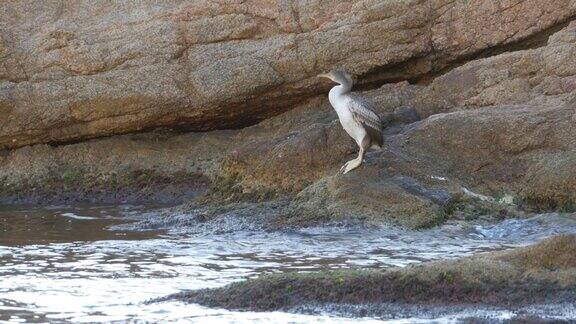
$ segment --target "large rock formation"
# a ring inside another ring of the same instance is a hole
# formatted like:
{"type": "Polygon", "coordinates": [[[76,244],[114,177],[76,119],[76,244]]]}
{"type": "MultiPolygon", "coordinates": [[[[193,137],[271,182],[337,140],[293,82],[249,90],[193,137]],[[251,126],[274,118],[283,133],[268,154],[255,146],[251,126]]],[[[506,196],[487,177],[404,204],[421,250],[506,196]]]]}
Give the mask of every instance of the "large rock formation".
{"type": "Polygon", "coordinates": [[[491,0],[469,1],[427,0],[277,1],[162,1],[57,1],[43,2],[26,1],[3,1],[0,5],[0,148],[11,148],[40,143],[64,143],[117,134],[143,131],[164,126],[196,130],[207,130],[246,126],[287,110],[305,99],[325,91],[328,84],[318,84],[314,77],[318,72],[344,66],[370,84],[421,76],[493,49],[502,49],[535,35],[545,34],[576,15],[576,0],[491,0]]]}
{"type": "MultiPolygon", "coordinates": [[[[179,210],[189,211],[203,204],[202,220],[225,213],[256,214],[262,205],[271,226],[309,225],[327,221],[356,220],[371,223],[391,223],[413,228],[430,227],[450,218],[466,219],[488,214],[500,217],[541,210],[571,211],[576,207],[576,131],[576,22],[564,23],[572,14],[575,2],[556,3],[460,1],[441,3],[437,1],[389,1],[294,5],[288,16],[282,16],[284,5],[273,7],[251,4],[211,5],[195,12],[195,5],[162,4],[154,15],[146,11],[133,11],[135,16],[107,14],[101,25],[77,27],[98,40],[82,45],[86,53],[114,53],[109,44],[117,44],[117,51],[141,49],[148,36],[170,41],[170,35],[144,34],[153,23],[168,27],[178,21],[184,48],[174,59],[160,60],[171,45],[149,50],[105,71],[64,68],[62,62],[92,64],[99,61],[69,54],[71,44],[54,48],[51,58],[61,63],[43,66],[46,56],[33,46],[38,39],[27,39],[29,50],[23,50],[24,37],[13,28],[40,10],[27,2],[4,3],[2,9],[29,5],[27,11],[7,27],[12,36],[3,35],[5,63],[24,54],[36,78],[18,79],[14,64],[4,64],[0,95],[0,143],[8,148],[38,142],[80,141],[88,137],[139,131],[155,126],[221,128],[267,118],[259,124],[241,129],[182,134],[169,129],[97,139],[69,145],[36,145],[0,151],[0,201],[40,202],[66,199],[98,201],[181,201],[201,193],[203,198],[179,210]],[[319,71],[341,64],[360,74],[362,93],[373,100],[387,125],[385,150],[368,153],[364,167],[342,177],[335,173],[357,149],[336,120],[323,92],[329,84],[316,84],[309,78],[319,71]],[[207,24],[242,18],[255,22],[250,33],[220,35],[215,28],[191,38],[190,28],[206,28],[207,24]],[[233,72],[263,58],[279,65],[272,69],[283,78],[277,84],[267,79],[265,69],[248,73],[233,72]],[[112,23],[125,33],[87,33],[112,23]],[[297,48],[287,47],[280,50],[272,45],[287,39],[299,40],[297,48]],[[243,93],[229,88],[243,80],[255,88],[243,93]],[[377,85],[396,78],[421,81],[377,85]],[[142,31],[142,37],[123,42],[128,33],[142,31]],[[149,74],[150,69],[175,71],[173,75],[149,74]],[[479,17],[464,24],[464,17],[479,17]],[[120,23],[129,17],[135,21],[129,24],[120,23]],[[63,89],[70,92],[66,97],[59,97],[63,89]],[[498,21],[506,22],[501,28],[493,24],[498,21]],[[472,30],[485,31],[473,37],[472,30]],[[329,52],[314,52],[311,46],[329,52]],[[301,24],[290,24],[296,16],[301,24]],[[268,118],[290,107],[288,112],[268,118]],[[308,67],[308,55],[315,57],[308,67]],[[234,68],[225,68],[232,59],[234,68]]],[[[85,7],[63,6],[57,22],[70,21],[86,12],[96,4],[85,7]]],[[[27,22],[32,31],[37,22],[27,22]]]]}

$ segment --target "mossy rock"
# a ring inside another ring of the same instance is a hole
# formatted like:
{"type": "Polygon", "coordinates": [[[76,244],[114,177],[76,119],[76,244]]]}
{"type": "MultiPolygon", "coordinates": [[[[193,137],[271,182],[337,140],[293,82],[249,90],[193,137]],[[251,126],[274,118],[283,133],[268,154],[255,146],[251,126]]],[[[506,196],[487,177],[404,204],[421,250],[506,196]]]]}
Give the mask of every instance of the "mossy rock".
{"type": "Polygon", "coordinates": [[[551,303],[574,302],[576,298],[576,235],[562,235],[542,242],[534,246],[501,252],[496,252],[450,261],[437,261],[409,267],[377,270],[346,270],[264,275],[258,278],[231,284],[222,288],[201,290],[173,295],[161,300],[175,299],[214,307],[222,307],[228,309],[262,311],[287,310],[309,304],[350,304],[357,305],[379,303],[449,306],[478,304],[500,306],[526,305],[546,302],[551,303]]]}

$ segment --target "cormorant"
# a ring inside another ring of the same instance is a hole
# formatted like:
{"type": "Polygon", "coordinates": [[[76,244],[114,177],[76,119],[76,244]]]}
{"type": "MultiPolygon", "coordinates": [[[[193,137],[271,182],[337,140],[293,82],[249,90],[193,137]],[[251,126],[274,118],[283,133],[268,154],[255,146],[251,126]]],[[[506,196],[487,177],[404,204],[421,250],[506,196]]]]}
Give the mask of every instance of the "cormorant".
{"type": "Polygon", "coordinates": [[[351,75],[344,71],[332,71],[328,73],[318,75],[318,77],[325,77],[339,84],[331,89],[329,93],[329,100],[338,115],[340,122],[346,132],[355,140],[359,147],[359,153],[357,158],[346,163],[340,170],[344,174],[360,166],[366,151],[371,148],[382,148],[383,144],[383,126],[380,118],[375,112],[371,103],[360,96],[351,92],[353,81],[351,75]]]}

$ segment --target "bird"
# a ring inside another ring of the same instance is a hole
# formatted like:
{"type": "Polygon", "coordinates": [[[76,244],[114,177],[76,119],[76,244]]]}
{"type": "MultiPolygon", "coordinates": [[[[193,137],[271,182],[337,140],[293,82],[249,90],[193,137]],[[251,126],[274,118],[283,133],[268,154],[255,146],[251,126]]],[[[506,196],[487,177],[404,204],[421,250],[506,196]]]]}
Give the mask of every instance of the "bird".
{"type": "Polygon", "coordinates": [[[353,80],[351,76],[348,72],[341,70],[334,70],[327,73],[319,74],[318,77],[323,78],[327,78],[338,84],[329,91],[328,97],[331,104],[338,116],[340,122],[344,130],[352,137],[359,147],[358,158],[349,161],[342,166],[339,173],[345,174],[357,168],[362,164],[365,152],[372,148],[382,149],[384,140],[383,135],[383,125],[381,119],[375,111],[371,102],[360,95],[351,91],[353,84],[353,80]]]}

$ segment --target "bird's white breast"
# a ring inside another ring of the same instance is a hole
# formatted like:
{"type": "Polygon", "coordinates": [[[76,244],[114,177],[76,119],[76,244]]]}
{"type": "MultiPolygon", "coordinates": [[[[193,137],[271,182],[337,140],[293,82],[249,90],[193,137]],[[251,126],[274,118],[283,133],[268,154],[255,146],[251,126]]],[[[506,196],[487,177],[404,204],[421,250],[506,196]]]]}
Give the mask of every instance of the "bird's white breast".
{"type": "Polygon", "coordinates": [[[331,104],[335,110],[339,118],[339,120],[344,129],[357,143],[359,145],[367,133],[363,126],[356,122],[353,117],[352,113],[349,107],[350,103],[350,98],[346,94],[342,94],[342,90],[341,86],[336,86],[331,89],[329,93],[329,100],[331,104]]]}

